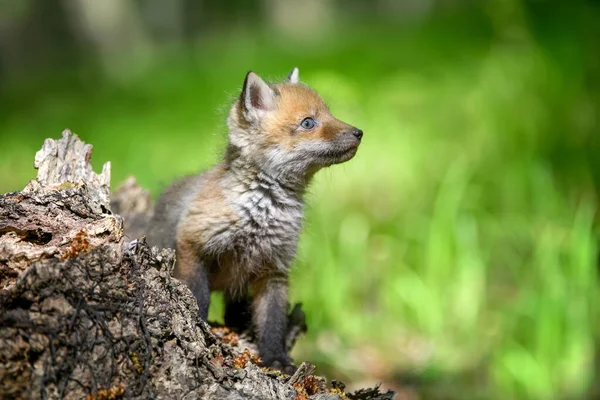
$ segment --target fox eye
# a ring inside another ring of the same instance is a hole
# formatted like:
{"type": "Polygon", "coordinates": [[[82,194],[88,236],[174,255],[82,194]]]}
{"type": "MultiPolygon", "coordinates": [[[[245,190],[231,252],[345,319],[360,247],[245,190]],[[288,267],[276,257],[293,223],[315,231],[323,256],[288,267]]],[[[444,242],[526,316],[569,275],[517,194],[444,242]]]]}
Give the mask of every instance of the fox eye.
{"type": "Polygon", "coordinates": [[[314,128],[316,124],[314,119],[309,117],[308,117],[304,119],[303,119],[300,125],[303,129],[309,130],[314,128]]]}

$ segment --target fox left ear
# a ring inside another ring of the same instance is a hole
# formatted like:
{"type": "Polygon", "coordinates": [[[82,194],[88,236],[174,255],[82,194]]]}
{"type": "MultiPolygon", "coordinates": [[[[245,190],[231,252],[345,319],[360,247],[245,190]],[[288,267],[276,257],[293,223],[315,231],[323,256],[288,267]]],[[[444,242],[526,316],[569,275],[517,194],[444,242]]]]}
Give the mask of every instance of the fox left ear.
{"type": "Polygon", "coordinates": [[[273,110],[275,107],[275,94],[271,88],[256,74],[253,72],[248,72],[245,79],[240,99],[248,116],[246,117],[251,118],[255,115],[260,116],[262,112],[273,110]]]}
{"type": "Polygon", "coordinates": [[[296,67],[294,67],[287,77],[286,82],[292,84],[298,84],[299,82],[299,69],[296,67]]]}

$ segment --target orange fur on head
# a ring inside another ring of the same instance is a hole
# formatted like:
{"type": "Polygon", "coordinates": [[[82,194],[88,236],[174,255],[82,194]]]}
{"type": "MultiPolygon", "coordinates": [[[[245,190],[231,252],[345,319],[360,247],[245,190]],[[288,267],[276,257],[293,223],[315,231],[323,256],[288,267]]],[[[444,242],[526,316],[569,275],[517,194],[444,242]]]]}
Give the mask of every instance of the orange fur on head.
{"type": "Polygon", "coordinates": [[[303,85],[282,83],[274,86],[277,96],[276,109],[271,113],[266,115],[261,124],[270,143],[277,144],[285,148],[293,148],[298,141],[313,140],[328,140],[351,126],[333,117],[323,99],[313,90],[303,85]],[[317,129],[307,132],[299,132],[298,127],[302,120],[308,117],[315,119],[318,123],[317,129]]]}

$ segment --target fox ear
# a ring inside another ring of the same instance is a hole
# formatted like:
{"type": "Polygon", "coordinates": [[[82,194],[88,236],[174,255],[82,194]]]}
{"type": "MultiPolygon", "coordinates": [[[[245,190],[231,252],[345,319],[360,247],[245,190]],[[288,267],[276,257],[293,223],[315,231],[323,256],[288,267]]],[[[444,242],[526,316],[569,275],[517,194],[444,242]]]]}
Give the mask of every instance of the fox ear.
{"type": "Polygon", "coordinates": [[[296,67],[294,67],[287,77],[286,82],[292,84],[298,84],[299,82],[299,69],[296,67]]]}
{"type": "Polygon", "coordinates": [[[256,74],[250,71],[246,76],[243,87],[240,99],[243,105],[248,117],[252,117],[253,115],[260,116],[263,112],[273,110],[275,107],[275,94],[271,88],[256,74]]]}

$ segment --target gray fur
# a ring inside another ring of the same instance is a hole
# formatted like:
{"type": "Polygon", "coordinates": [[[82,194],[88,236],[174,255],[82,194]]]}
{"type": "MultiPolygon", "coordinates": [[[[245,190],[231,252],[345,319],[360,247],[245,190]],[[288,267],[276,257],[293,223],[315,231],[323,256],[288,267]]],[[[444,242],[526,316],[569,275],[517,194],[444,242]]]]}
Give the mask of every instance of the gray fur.
{"type": "MultiPolygon", "coordinates": [[[[237,152],[237,156],[229,155],[225,173],[219,182],[227,202],[233,209],[239,218],[236,224],[224,227],[206,242],[202,251],[207,267],[214,273],[222,268],[219,261],[224,259],[231,260],[226,267],[235,271],[230,271],[226,289],[234,294],[243,292],[251,277],[275,272],[287,274],[291,263],[295,257],[299,237],[302,227],[304,205],[303,201],[304,187],[286,186],[256,167],[237,152]]],[[[183,178],[174,182],[160,197],[157,203],[148,238],[150,244],[165,247],[176,248],[177,226],[186,213],[191,201],[203,187],[203,174],[183,178]]],[[[214,289],[221,288],[221,285],[215,284],[214,289]]]]}
{"type": "Polygon", "coordinates": [[[287,273],[289,266],[295,256],[299,234],[302,228],[303,212],[303,190],[285,186],[264,172],[260,170],[247,166],[243,160],[235,159],[229,173],[223,180],[224,192],[229,202],[233,207],[240,219],[236,225],[231,228],[228,235],[231,240],[229,246],[235,249],[240,267],[249,272],[256,274],[260,268],[268,265],[273,267],[281,273],[287,273]]]}
{"type": "Polygon", "coordinates": [[[190,202],[200,189],[203,181],[203,174],[197,174],[183,177],[173,182],[160,196],[155,207],[154,215],[149,225],[147,236],[148,244],[160,247],[176,249],[176,240],[177,226],[188,206],[190,202]]]}

